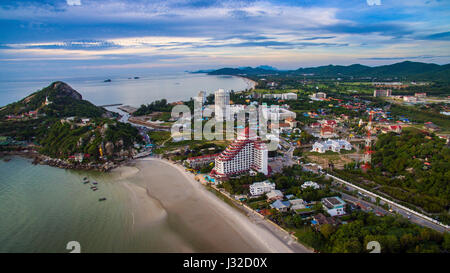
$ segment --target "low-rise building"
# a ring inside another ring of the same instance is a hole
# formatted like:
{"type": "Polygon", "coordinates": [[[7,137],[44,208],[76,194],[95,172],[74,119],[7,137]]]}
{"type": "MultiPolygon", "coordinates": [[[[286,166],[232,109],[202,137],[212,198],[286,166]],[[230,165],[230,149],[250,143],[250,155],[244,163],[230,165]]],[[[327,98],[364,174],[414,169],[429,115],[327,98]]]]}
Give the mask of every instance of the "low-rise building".
{"type": "Polygon", "coordinates": [[[252,196],[256,196],[261,195],[265,193],[267,193],[273,190],[275,190],[275,183],[270,183],[270,181],[266,180],[267,181],[257,182],[256,182],[250,185],[249,189],[252,196]]]}
{"type": "Polygon", "coordinates": [[[289,209],[290,205],[289,201],[285,201],[277,200],[275,202],[270,205],[270,207],[277,210],[281,212],[285,212],[289,209]]]}
{"type": "Polygon", "coordinates": [[[205,155],[187,158],[186,161],[189,167],[193,168],[197,168],[202,167],[215,161],[215,158],[220,154],[212,154],[210,155],[205,155]]]}
{"type": "Polygon", "coordinates": [[[282,200],[284,196],[282,192],[279,190],[271,190],[270,192],[266,193],[267,199],[270,203],[270,201],[278,200],[282,200]]]}
{"type": "Polygon", "coordinates": [[[328,211],[326,212],[332,216],[343,215],[346,215],[345,208],[346,203],[340,198],[336,196],[335,197],[331,197],[323,198],[321,201],[325,210],[328,211]]]}
{"type": "Polygon", "coordinates": [[[425,98],[427,95],[427,93],[415,93],[415,95],[414,96],[418,98],[425,98]]]}
{"type": "Polygon", "coordinates": [[[340,140],[332,140],[328,140],[323,142],[315,142],[311,151],[311,152],[315,152],[324,153],[327,151],[339,152],[342,150],[340,149],[348,150],[352,150],[352,145],[346,140],[338,139],[340,140]]]}
{"type": "Polygon", "coordinates": [[[387,133],[391,132],[400,133],[402,132],[402,127],[399,125],[389,125],[391,126],[384,127],[381,129],[382,133],[387,133]]]}
{"type": "Polygon", "coordinates": [[[334,226],[341,224],[341,223],[340,219],[331,217],[328,217],[321,213],[319,213],[313,217],[312,224],[316,229],[320,229],[320,226],[326,224],[334,226]]]}
{"type": "Polygon", "coordinates": [[[320,188],[319,184],[315,183],[317,182],[309,181],[307,181],[305,182],[301,185],[302,190],[303,189],[305,189],[311,187],[315,189],[319,189],[320,188]]]}
{"type": "Polygon", "coordinates": [[[418,100],[418,98],[414,96],[404,96],[403,99],[404,102],[413,103],[417,102],[418,100]]]}
{"type": "Polygon", "coordinates": [[[373,96],[376,97],[390,97],[392,94],[392,90],[390,89],[375,89],[374,92],[373,96]]]}

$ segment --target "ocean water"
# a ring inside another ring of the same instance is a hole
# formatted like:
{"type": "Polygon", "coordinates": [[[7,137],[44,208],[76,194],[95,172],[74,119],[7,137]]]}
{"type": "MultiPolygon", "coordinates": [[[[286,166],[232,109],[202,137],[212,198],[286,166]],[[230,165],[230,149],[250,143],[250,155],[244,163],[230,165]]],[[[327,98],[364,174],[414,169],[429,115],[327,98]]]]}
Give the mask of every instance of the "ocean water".
{"type": "Polygon", "coordinates": [[[138,79],[123,77],[110,78],[112,82],[104,82],[105,78],[69,78],[47,79],[36,79],[16,81],[0,81],[0,106],[2,106],[21,99],[30,94],[47,86],[52,82],[57,80],[61,80],[67,83],[80,93],[81,93],[84,99],[88,100],[97,105],[114,104],[120,103],[135,106],[139,106],[157,100],[165,98],[169,101],[185,100],[197,95],[199,91],[205,91],[211,93],[220,88],[227,90],[239,91],[251,87],[251,83],[243,78],[228,76],[215,76],[202,74],[180,73],[167,75],[153,75],[143,76],[138,79]]]}
{"type": "MultiPolygon", "coordinates": [[[[219,244],[205,240],[201,234],[186,233],[186,229],[180,229],[183,212],[168,213],[154,200],[132,182],[123,182],[112,174],[106,173],[66,170],[48,166],[31,164],[31,160],[20,157],[10,157],[10,161],[0,160],[0,252],[70,252],[65,247],[70,240],[80,242],[82,252],[191,252],[202,251],[225,252],[255,251],[249,245],[239,241],[227,244],[228,240],[219,244]],[[92,191],[89,184],[83,184],[82,179],[86,176],[98,182],[98,191],[92,191]],[[107,201],[99,202],[100,197],[106,197],[107,201]]],[[[111,83],[104,83],[102,79],[70,79],[65,81],[82,94],[84,98],[98,105],[120,103],[138,106],[143,103],[148,103],[156,99],[166,98],[170,101],[186,99],[197,94],[199,90],[211,92],[219,88],[241,90],[249,87],[249,83],[239,77],[220,77],[195,74],[178,74],[180,75],[144,77],[138,80],[113,78],[111,83]]],[[[34,80],[21,82],[0,82],[0,106],[17,100],[40,88],[48,85],[51,81],[34,80]]],[[[225,222],[221,223],[219,215],[215,224],[223,227],[225,222]]],[[[161,179],[152,183],[160,183],[161,179]]],[[[236,237],[234,234],[226,238],[236,237]]]]}

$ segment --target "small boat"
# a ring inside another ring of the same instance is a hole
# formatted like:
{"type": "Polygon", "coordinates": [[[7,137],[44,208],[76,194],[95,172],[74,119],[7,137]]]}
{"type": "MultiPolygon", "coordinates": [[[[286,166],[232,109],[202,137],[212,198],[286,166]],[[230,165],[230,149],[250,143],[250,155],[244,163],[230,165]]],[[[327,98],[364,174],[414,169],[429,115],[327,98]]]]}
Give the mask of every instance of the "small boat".
{"type": "Polygon", "coordinates": [[[89,182],[89,180],[87,180],[82,183],[84,184],[88,184],[89,182]]]}
{"type": "Polygon", "coordinates": [[[84,177],[83,180],[87,180],[87,177],[84,177]]]}
{"type": "Polygon", "coordinates": [[[96,188],[91,189],[94,191],[95,191],[99,190],[96,188]]]}
{"type": "Polygon", "coordinates": [[[99,201],[103,201],[107,200],[104,196],[103,198],[99,198],[99,201]]]}
{"type": "Polygon", "coordinates": [[[94,182],[93,180],[93,184],[96,185],[99,183],[95,181],[94,182]]]}

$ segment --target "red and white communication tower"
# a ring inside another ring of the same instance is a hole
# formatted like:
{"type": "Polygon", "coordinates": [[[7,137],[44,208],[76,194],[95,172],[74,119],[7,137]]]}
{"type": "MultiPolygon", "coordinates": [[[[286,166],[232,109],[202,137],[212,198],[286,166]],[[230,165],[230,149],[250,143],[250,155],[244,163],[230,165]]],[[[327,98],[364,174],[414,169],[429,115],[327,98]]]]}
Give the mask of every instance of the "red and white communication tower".
{"type": "Polygon", "coordinates": [[[364,169],[369,169],[370,167],[371,159],[371,155],[373,152],[371,148],[371,141],[372,121],[372,117],[374,112],[370,110],[369,115],[369,121],[367,127],[367,136],[365,142],[365,150],[363,160],[364,164],[361,167],[364,169]]]}

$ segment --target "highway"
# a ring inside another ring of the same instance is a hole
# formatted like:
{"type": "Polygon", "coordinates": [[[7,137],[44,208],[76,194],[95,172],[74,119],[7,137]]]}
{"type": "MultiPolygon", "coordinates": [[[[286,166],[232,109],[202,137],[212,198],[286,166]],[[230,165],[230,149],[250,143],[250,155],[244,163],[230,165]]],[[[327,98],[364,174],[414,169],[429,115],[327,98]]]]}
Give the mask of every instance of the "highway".
{"type": "MultiPolygon", "coordinates": [[[[350,190],[356,190],[369,196],[374,201],[378,196],[380,199],[380,204],[388,203],[391,209],[398,214],[408,219],[412,222],[435,230],[441,232],[449,232],[449,227],[427,216],[413,210],[405,207],[390,200],[369,191],[355,185],[347,181],[341,179],[330,174],[326,173],[325,176],[332,178],[335,182],[346,185],[350,190]]],[[[365,202],[365,205],[370,204],[371,207],[376,208],[376,206],[364,201],[356,198],[360,203],[365,202]]],[[[381,213],[381,208],[377,208],[378,209],[381,213]]],[[[349,194],[345,196],[350,197],[349,194]]],[[[354,199],[355,197],[350,196],[354,199]]]]}

